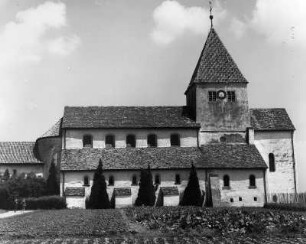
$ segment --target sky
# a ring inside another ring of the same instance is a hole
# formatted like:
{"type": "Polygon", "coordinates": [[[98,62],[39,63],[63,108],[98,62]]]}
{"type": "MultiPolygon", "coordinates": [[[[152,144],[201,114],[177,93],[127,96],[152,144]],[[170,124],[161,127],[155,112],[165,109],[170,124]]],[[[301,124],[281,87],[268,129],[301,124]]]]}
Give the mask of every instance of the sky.
{"type": "MultiPolygon", "coordinates": [[[[0,141],[33,141],[51,127],[63,114],[64,106],[155,105],[185,105],[184,91],[187,87],[210,28],[208,0],[85,0],[58,0],[54,1],[32,0],[0,0],[0,141]]],[[[249,104],[251,108],[286,108],[296,128],[294,140],[297,165],[298,191],[306,191],[306,177],[302,177],[306,169],[306,128],[305,124],[306,86],[306,0],[213,0],[214,28],[248,81],[249,104]]]]}

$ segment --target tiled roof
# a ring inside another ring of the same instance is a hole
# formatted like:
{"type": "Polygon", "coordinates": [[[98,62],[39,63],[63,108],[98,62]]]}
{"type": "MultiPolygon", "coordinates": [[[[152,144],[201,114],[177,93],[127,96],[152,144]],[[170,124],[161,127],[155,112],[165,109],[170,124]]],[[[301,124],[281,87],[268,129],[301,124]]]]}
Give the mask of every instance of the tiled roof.
{"type": "Polygon", "coordinates": [[[203,154],[204,160],[195,164],[196,167],[201,168],[201,167],[208,168],[263,168],[267,168],[265,162],[261,156],[255,145],[243,144],[225,144],[222,143],[218,144],[211,144],[205,145],[201,147],[203,154]]]}
{"type": "Polygon", "coordinates": [[[290,119],[285,109],[281,108],[273,108],[271,109],[250,109],[251,119],[251,123],[252,127],[256,130],[295,130],[295,128],[290,119]]]}
{"type": "Polygon", "coordinates": [[[164,196],[171,195],[179,195],[179,192],[177,187],[161,187],[160,189],[162,192],[164,196]]]}
{"type": "Polygon", "coordinates": [[[103,169],[110,170],[122,170],[146,168],[149,163],[152,169],[187,168],[190,168],[191,162],[200,159],[202,155],[200,150],[197,148],[171,147],[166,148],[118,148],[100,149],[90,148],[62,150],[61,170],[94,170],[97,168],[100,157],[103,164],[103,169]]]}
{"type": "Polygon", "coordinates": [[[40,138],[47,137],[55,137],[60,136],[61,125],[62,123],[62,118],[54,124],[50,129],[43,134],[40,138]]]}
{"type": "Polygon", "coordinates": [[[151,148],[122,148],[100,149],[87,148],[63,150],[61,164],[61,170],[65,171],[84,170],[96,170],[100,158],[102,160],[104,169],[109,170],[137,170],[142,168],[146,168],[149,163],[152,169],[190,169],[192,161],[197,168],[266,168],[265,163],[254,145],[240,144],[214,144],[203,146],[201,149],[194,147],[187,148],[183,147],[151,148]]]}
{"type": "Polygon", "coordinates": [[[189,128],[187,127],[196,128],[201,126],[188,117],[187,111],[186,107],[179,106],[163,107],[165,106],[153,107],[130,107],[120,106],[114,107],[111,106],[107,107],[65,107],[62,128],[189,128]]]}
{"type": "Polygon", "coordinates": [[[65,196],[79,196],[84,197],[85,195],[85,188],[83,187],[66,187],[65,190],[65,196]]]}
{"type": "Polygon", "coordinates": [[[115,188],[114,191],[115,196],[131,196],[131,188],[115,188]]]}
{"type": "Polygon", "coordinates": [[[34,154],[34,150],[35,142],[0,142],[0,164],[28,164],[26,163],[35,164],[33,163],[38,164],[44,163],[35,158],[34,154]]]}
{"type": "Polygon", "coordinates": [[[223,44],[215,30],[212,28],[209,33],[203,49],[200,56],[192,77],[189,86],[194,83],[221,82],[232,82],[247,83],[247,81],[242,74],[234,61],[223,44]]]}

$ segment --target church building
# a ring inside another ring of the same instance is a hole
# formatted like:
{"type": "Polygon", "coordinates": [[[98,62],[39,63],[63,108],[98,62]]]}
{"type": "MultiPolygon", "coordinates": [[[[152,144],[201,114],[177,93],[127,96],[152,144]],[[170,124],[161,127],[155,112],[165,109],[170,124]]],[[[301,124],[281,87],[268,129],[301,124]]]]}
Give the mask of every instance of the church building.
{"type": "Polygon", "coordinates": [[[261,109],[249,108],[247,91],[248,83],[222,42],[213,26],[209,32],[207,39],[189,83],[186,82],[186,104],[182,106],[139,106],[135,107],[117,106],[65,107],[63,117],[48,131],[35,142],[36,159],[48,166],[53,159],[59,167],[61,195],[66,197],[68,208],[85,208],[85,202],[90,194],[94,172],[100,160],[102,161],[109,199],[115,199],[115,207],[124,207],[134,204],[138,194],[140,175],[140,170],[150,165],[157,196],[163,195],[165,205],[178,205],[188,181],[191,164],[196,167],[202,193],[206,202],[212,202],[214,206],[263,206],[267,199],[267,195],[273,193],[296,193],[295,162],[293,140],[294,127],[285,109],[281,108],[261,109]]]}

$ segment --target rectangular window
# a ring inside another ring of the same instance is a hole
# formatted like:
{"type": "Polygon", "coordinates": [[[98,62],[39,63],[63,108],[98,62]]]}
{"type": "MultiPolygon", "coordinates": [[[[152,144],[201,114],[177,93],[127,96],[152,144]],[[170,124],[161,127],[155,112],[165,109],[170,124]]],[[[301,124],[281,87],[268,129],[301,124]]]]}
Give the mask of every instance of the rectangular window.
{"type": "Polygon", "coordinates": [[[217,92],[215,91],[209,91],[208,93],[209,97],[209,101],[216,101],[217,97],[217,92]]]}
{"type": "Polygon", "coordinates": [[[227,95],[229,103],[230,102],[235,102],[236,100],[235,91],[227,91],[227,95]]]}

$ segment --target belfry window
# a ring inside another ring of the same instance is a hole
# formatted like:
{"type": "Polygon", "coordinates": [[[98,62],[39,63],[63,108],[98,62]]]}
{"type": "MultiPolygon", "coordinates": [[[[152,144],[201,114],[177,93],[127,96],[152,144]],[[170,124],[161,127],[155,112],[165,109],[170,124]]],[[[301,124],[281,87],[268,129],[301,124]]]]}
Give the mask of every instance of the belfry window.
{"type": "Polygon", "coordinates": [[[227,97],[229,102],[235,102],[236,100],[235,91],[227,91],[227,97]]]}
{"type": "Polygon", "coordinates": [[[136,142],[135,135],[129,134],[131,135],[127,135],[126,139],[126,143],[127,147],[136,147],[136,142]]]}
{"type": "Polygon", "coordinates": [[[105,142],[105,143],[107,147],[111,147],[115,148],[115,137],[112,135],[106,135],[105,142]]]}
{"type": "Polygon", "coordinates": [[[223,180],[223,187],[225,188],[229,188],[230,186],[230,177],[228,175],[224,175],[223,180]]]}
{"type": "Polygon", "coordinates": [[[209,101],[216,101],[217,99],[217,92],[215,91],[209,91],[208,93],[209,97],[209,101]]]}
{"type": "Polygon", "coordinates": [[[275,172],[276,168],[275,170],[275,157],[273,153],[270,153],[269,156],[269,171],[271,172],[275,172]]]}
{"type": "Polygon", "coordinates": [[[147,138],[147,143],[148,147],[156,147],[157,145],[157,136],[154,134],[149,134],[147,138]]]}
{"type": "Polygon", "coordinates": [[[180,138],[179,134],[171,134],[170,139],[171,146],[180,146],[180,138]]]}
{"type": "Polygon", "coordinates": [[[93,142],[92,137],[91,135],[84,135],[83,138],[83,147],[92,147],[93,142]]]}
{"type": "Polygon", "coordinates": [[[254,175],[250,175],[249,180],[249,188],[256,188],[256,179],[254,175]]]}

